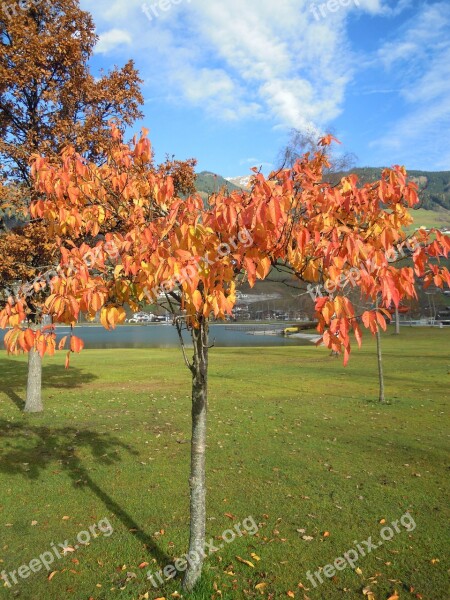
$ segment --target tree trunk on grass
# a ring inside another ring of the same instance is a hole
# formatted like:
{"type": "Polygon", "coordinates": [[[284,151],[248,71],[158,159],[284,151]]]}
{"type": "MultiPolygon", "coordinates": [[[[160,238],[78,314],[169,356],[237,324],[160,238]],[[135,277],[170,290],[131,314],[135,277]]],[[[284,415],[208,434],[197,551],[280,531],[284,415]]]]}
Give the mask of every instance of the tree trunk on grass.
{"type": "Polygon", "coordinates": [[[34,413],[43,411],[42,394],[41,392],[42,388],[42,360],[40,354],[35,349],[31,349],[28,354],[28,371],[27,390],[26,401],[24,411],[34,413]]]}
{"type": "Polygon", "coordinates": [[[395,308],[395,334],[398,335],[400,334],[400,328],[399,311],[397,305],[395,308]]]}
{"type": "Polygon", "coordinates": [[[189,560],[182,587],[188,592],[192,590],[201,575],[204,556],[206,523],[206,502],[205,463],[207,420],[207,388],[208,354],[208,323],[202,318],[199,328],[191,330],[194,347],[194,355],[192,367],[192,427],[190,487],[190,527],[189,560]]]}
{"type": "Polygon", "coordinates": [[[384,379],[382,359],[381,340],[381,336],[379,328],[376,333],[377,355],[378,368],[379,380],[379,403],[385,403],[384,384],[384,379]]]}

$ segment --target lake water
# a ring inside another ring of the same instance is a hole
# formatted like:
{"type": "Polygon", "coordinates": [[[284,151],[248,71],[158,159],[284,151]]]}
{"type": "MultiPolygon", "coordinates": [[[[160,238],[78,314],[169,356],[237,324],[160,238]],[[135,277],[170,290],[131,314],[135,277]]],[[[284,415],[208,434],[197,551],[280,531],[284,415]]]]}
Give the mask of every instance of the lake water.
{"type": "MultiPolygon", "coordinates": [[[[119,326],[113,331],[108,331],[100,326],[77,326],[74,330],[75,335],[83,339],[86,348],[97,349],[120,348],[165,348],[178,347],[179,339],[175,327],[169,324],[153,324],[138,326],[119,326]]],[[[252,335],[247,333],[245,325],[240,331],[236,325],[231,329],[224,325],[210,325],[210,344],[214,342],[216,347],[246,347],[279,346],[312,345],[309,340],[287,338],[281,335],[252,335]]],[[[62,326],[56,327],[57,341],[70,332],[70,328],[62,326]]],[[[184,332],[183,336],[188,347],[191,342],[190,335],[184,332]]],[[[275,322],[272,329],[279,330],[286,326],[275,322]]],[[[3,340],[5,331],[0,331],[0,339],[3,340]]]]}

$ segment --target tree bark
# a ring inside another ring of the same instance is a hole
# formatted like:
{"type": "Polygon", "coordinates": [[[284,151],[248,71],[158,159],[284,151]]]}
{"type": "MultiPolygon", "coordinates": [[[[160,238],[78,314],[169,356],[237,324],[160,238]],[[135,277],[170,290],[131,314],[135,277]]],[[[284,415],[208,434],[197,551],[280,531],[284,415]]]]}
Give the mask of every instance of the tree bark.
{"type": "Polygon", "coordinates": [[[207,424],[207,386],[208,364],[208,322],[202,318],[199,328],[191,330],[194,347],[194,355],[192,367],[192,426],[190,488],[190,534],[188,567],[186,571],[183,583],[183,588],[190,593],[201,575],[204,556],[206,524],[206,504],[205,461],[207,424]]]}
{"type": "Polygon", "coordinates": [[[30,412],[34,413],[43,411],[42,395],[41,391],[42,387],[41,383],[42,381],[42,360],[40,354],[35,349],[31,349],[28,354],[28,371],[27,390],[26,401],[24,409],[25,412],[30,412]]]}
{"type": "Polygon", "coordinates": [[[385,403],[384,384],[384,379],[382,359],[381,340],[380,330],[378,328],[376,333],[377,355],[378,366],[379,382],[379,403],[385,403]]]}
{"type": "Polygon", "coordinates": [[[400,324],[398,307],[396,305],[395,310],[395,334],[398,335],[400,334],[400,324]]]}

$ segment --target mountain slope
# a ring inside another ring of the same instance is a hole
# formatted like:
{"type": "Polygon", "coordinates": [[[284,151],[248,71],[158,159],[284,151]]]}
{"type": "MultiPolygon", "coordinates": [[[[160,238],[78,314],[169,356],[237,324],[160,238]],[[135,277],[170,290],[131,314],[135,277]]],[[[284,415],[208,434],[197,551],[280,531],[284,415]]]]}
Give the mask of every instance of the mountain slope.
{"type": "Polygon", "coordinates": [[[226,187],[230,192],[243,189],[242,187],[235,185],[221,176],[207,171],[198,172],[196,179],[196,183],[197,191],[203,196],[208,196],[220,190],[221,188],[226,187]]]}

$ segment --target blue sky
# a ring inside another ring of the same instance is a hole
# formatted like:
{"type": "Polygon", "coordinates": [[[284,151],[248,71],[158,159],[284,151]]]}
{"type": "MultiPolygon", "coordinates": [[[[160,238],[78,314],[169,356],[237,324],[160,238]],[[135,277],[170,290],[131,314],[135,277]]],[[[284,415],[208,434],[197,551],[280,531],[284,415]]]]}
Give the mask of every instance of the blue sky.
{"type": "Polygon", "coordinates": [[[245,175],[254,164],[269,172],[293,128],[324,132],[332,130],[343,143],[345,150],[357,154],[359,166],[403,164],[409,169],[450,170],[450,2],[417,0],[334,0],[312,2],[305,0],[81,0],[81,6],[92,13],[100,36],[92,63],[93,70],[110,68],[133,58],[144,82],[145,118],[135,127],[148,126],[157,158],[162,160],[167,152],[179,158],[197,157],[199,170],[209,170],[227,176],[245,175]]]}

